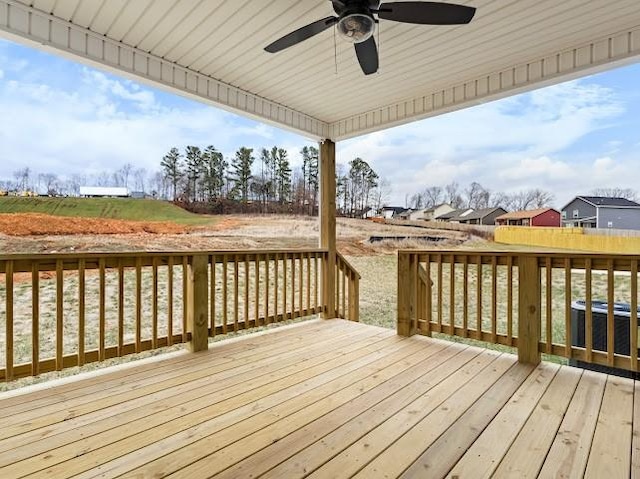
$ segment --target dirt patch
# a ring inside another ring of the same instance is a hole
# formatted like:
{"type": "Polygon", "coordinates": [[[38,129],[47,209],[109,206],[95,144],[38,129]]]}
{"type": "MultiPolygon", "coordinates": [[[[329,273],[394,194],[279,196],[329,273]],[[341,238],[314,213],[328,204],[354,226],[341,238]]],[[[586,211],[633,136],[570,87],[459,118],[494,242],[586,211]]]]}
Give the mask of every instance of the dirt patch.
{"type": "Polygon", "coordinates": [[[158,234],[180,234],[188,231],[188,227],[169,222],[157,222],[131,221],[97,218],[62,217],[43,214],[31,213],[15,214],[0,214],[0,233],[10,236],[73,235],[98,235],[143,233],[158,234]]]}
{"type": "MultiPolygon", "coordinates": [[[[278,249],[318,248],[319,229],[317,218],[276,215],[264,216],[218,216],[215,223],[207,226],[187,227],[171,224],[85,218],[65,218],[42,215],[7,215],[0,215],[0,251],[6,254],[31,253],[167,251],[278,249]],[[62,227],[68,219],[78,228],[65,233],[62,227]],[[37,231],[30,233],[18,232],[26,224],[37,231]]],[[[469,247],[478,240],[465,233],[455,231],[429,230],[376,223],[359,219],[337,218],[337,235],[338,249],[342,254],[360,256],[395,254],[398,249],[450,248],[461,245],[469,247]],[[374,235],[395,237],[399,236],[408,237],[403,241],[383,241],[375,244],[368,241],[374,235]],[[428,242],[415,238],[426,234],[447,238],[437,242],[428,242]]]]}

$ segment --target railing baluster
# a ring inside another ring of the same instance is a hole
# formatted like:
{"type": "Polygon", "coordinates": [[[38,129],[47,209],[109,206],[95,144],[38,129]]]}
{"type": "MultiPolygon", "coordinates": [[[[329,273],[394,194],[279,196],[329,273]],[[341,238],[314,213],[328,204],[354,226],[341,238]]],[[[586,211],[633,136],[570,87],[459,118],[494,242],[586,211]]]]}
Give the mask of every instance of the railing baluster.
{"type": "Polygon", "coordinates": [[[593,342],[592,327],[593,323],[592,308],[592,282],[591,259],[588,257],[585,261],[585,278],[586,292],[585,305],[586,309],[585,314],[585,337],[586,359],[587,362],[592,362],[592,350],[593,342]]]}
{"type": "Polygon", "coordinates": [[[228,315],[228,257],[225,253],[222,258],[222,279],[221,277],[222,285],[222,333],[227,335],[228,315]]]}
{"type": "Polygon", "coordinates": [[[269,293],[270,273],[269,254],[265,254],[264,264],[265,268],[265,279],[264,302],[264,318],[265,324],[269,324],[271,322],[269,319],[269,293]]]}
{"type": "Polygon", "coordinates": [[[32,265],[32,269],[31,273],[32,279],[32,351],[31,374],[36,377],[39,373],[39,310],[40,312],[39,303],[39,264],[36,260],[32,265]]]}
{"type": "MultiPolygon", "coordinates": [[[[299,256],[299,274],[298,281],[299,285],[298,294],[298,298],[300,313],[300,317],[304,316],[303,312],[304,310],[303,300],[304,296],[303,293],[303,289],[304,281],[303,283],[304,273],[304,266],[303,255],[302,252],[299,256]]],[[[343,311],[344,309],[344,297],[343,299],[343,311]]],[[[343,289],[343,295],[344,293],[344,287],[343,289]]]]}
{"type": "Polygon", "coordinates": [[[78,325],[78,365],[81,366],[85,364],[85,333],[86,311],[86,303],[85,305],[86,297],[85,270],[86,264],[85,259],[80,259],[78,267],[78,300],[79,304],[78,325]]]}
{"type": "Polygon", "coordinates": [[[211,262],[210,281],[210,323],[211,331],[210,336],[215,337],[216,333],[216,268],[217,264],[216,255],[211,255],[210,264],[211,262]]]}
{"type": "MultiPolygon", "coordinates": [[[[138,256],[136,259],[136,263],[135,267],[136,271],[136,320],[135,329],[136,327],[135,336],[135,352],[137,353],[141,352],[142,320],[142,258],[138,256]]],[[[186,308],[187,300],[186,287],[187,283],[186,266],[183,266],[183,282],[185,290],[185,294],[183,296],[183,301],[185,304],[185,309],[183,317],[183,342],[186,342],[186,319],[187,313],[186,308]]],[[[185,261],[182,265],[186,264],[186,257],[185,261]]]]}
{"type": "Polygon", "coordinates": [[[513,258],[510,254],[507,258],[507,332],[508,344],[511,345],[513,344],[513,258]]]}
{"type": "Polygon", "coordinates": [[[438,310],[437,315],[438,327],[438,331],[442,332],[443,314],[443,258],[441,254],[437,254],[437,266],[438,288],[437,296],[438,310]]]}
{"type": "Polygon", "coordinates": [[[614,299],[614,289],[615,283],[614,283],[613,260],[609,259],[607,262],[607,361],[609,366],[614,366],[615,340],[614,336],[615,332],[614,299]]]}
{"type": "Polygon", "coordinates": [[[254,324],[256,327],[260,326],[260,288],[260,259],[258,254],[256,253],[254,257],[254,267],[255,271],[254,280],[254,324]]]}
{"type": "MultiPolygon", "coordinates": [[[[297,318],[297,313],[295,303],[295,293],[296,273],[295,254],[291,254],[291,300],[292,318],[297,318]]],[[[336,295],[338,290],[336,285],[336,295]]],[[[337,306],[337,298],[336,296],[336,308],[337,306]]],[[[337,271],[336,274],[337,277],[337,271]]]]}
{"type": "Polygon", "coordinates": [[[275,252],[274,259],[274,317],[276,322],[280,321],[279,320],[279,261],[279,254],[275,252]]]}
{"type": "Polygon", "coordinates": [[[63,348],[64,334],[63,311],[64,298],[63,295],[64,289],[63,260],[57,260],[56,263],[56,360],[55,362],[56,370],[59,371],[63,369],[63,348]]]}
{"type": "Polygon", "coordinates": [[[245,253],[244,260],[244,309],[243,307],[244,318],[243,316],[245,330],[250,327],[249,316],[249,298],[250,276],[250,272],[248,256],[245,253]]]}
{"type": "Polygon", "coordinates": [[[5,311],[6,315],[5,324],[5,376],[6,380],[13,380],[14,351],[14,275],[13,270],[14,268],[13,261],[6,261],[5,266],[5,311]]]}
{"type": "Polygon", "coordinates": [[[466,338],[468,337],[468,315],[469,311],[468,298],[468,286],[469,278],[468,274],[469,270],[468,257],[466,254],[463,257],[463,337],[466,338]]]}
{"type": "Polygon", "coordinates": [[[565,272],[565,354],[567,358],[573,358],[572,339],[571,310],[572,294],[572,283],[571,258],[567,257],[565,260],[565,264],[564,268],[565,272]]]}
{"type": "Polygon", "coordinates": [[[167,298],[167,323],[168,344],[169,346],[173,345],[173,335],[174,331],[173,324],[173,311],[174,303],[173,305],[174,275],[174,259],[172,255],[168,259],[168,264],[167,279],[168,283],[167,298]]]}
{"type": "Polygon", "coordinates": [[[546,319],[546,352],[551,355],[552,349],[552,344],[553,338],[552,334],[553,330],[552,323],[552,268],[551,257],[547,257],[545,261],[545,295],[546,303],[545,307],[546,319]]]}
{"type": "Polygon", "coordinates": [[[449,291],[450,295],[449,322],[449,327],[448,334],[453,335],[455,331],[455,304],[456,306],[455,295],[455,256],[453,253],[450,257],[450,266],[449,291]]]}
{"type": "Polygon", "coordinates": [[[427,322],[427,334],[431,335],[432,311],[432,294],[431,265],[431,255],[427,254],[426,256],[425,269],[425,275],[427,280],[426,287],[425,306],[426,315],[425,319],[427,322]]]}
{"type": "Polygon", "coordinates": [[[157,349],[158,345],[158,258],[154,257],[152,261],[152,330],[152,345],[153,349],[157,349]]]}
{"type": "Polygon", "coordinates": [[[483,279],[482,256],[478,254],[477,258],[476,269],[476,279],[477,277],[476,286],[476,339],[481,340],[482,338],[482,299],[483,279]]]}
{"type": "Polygon", "coordinates": [[[315,307],[316,311],[318,309],[319,297],[319,266],[317,254],[314,253],[314,289],[315,307]]]}
{"type": "Polygon", "coordinates": [[[311,314],[311,258],[310,253],[306,253],[306,311],[306,315],[311,314]]]}
{"type": "Polygon", "coordinates": [[[234,285],[233,289],[234,299],[234,332],[238,332],[239,314],[239,260],[238,255],[234,255],[234,274],[233,279],[234,285]]]}
{"type": "Polygon", "coordinates": [[[119,357],[124,355],[123,349],[124,347],[124,280],[125,282],[124,273],[124,269],[122,259],[118,259],[118,333],[118,347],[117,354],[119,357]]]}
{"type": "Polygon", "coordinates": [[[638,293],[638,260],[631,260],[631,275],[630,290],[631,297],[630,308],[631,312],[630,317],[630,357],[631,369],[634,371],[638,371],[638,293]]]}
{"type": "Polygon", "coordinates": [[[349,275],[348,292],[349,297],[348,308],[348,319],[352,321],[355,315],[355,311],[354,294],[355,296],[354,287],[354,275],[351,271],[349,275]]]}
{"type": "MultiPolygon", "coordinates": [[[[342,317],[345,318],[347,317],[347,293],[346,295],[347,290],[346,286],[347,280],[347,272],[346,274],[347,267],[343,261],[341,261],[340,264],[342,267],[342,317]]],[[[302,280],[300,283],[300,292],[302,292],[302,280]]],[[[302,270],[302,265],[300,265],[300,270],[302,270]]]]}
{"type": "Polygon", "coordinates": [[[99,262],[99,345],[98,349],[99,355],[99,361],[104,361],[105,357],[105,346],[106,324],[106,309],[105,305],[106,301],[106,289],[105,266],[105,259],[100,257],[99,262]]]}
{"type": "Polygon", "coordinates": [[[491,321],[491,327],[492,341],[497,344],[497,257],[493,255],[491,263],[492,291],[492,298],[491,321]]]}
{"type": "Polygon", "coordinates": [[[283,253],[283,283],[282,287],[283,307],[283,319],[285,320],[289,319],[289,316],[287,308],[287,280],[288,258],[288,253],[283,253]]]}

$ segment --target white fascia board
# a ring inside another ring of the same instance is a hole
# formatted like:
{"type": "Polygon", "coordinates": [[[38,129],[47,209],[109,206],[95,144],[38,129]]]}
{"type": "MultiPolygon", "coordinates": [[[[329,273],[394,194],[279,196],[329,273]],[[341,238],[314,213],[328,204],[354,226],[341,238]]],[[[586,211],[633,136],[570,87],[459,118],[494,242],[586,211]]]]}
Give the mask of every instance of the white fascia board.
{"type": "Polygon", "coordinates": [[[0,0],[0,37],[48,51],[115,74],[230,111],[240,115],[300,134],[316,141],[327,138],[329,131],[328,124],[310,116],[240,89],[120,42],[115,41],[67,21],[12,0],[0,0]]]}
{"type": "Polygon", "coordinates": [[[348,117],[331,124],[329,128],[329,136],[336,141],[350,138],[481,104],[558,83],[578,78],[635,62],[640,59],[640,25],[632,29],[613,33],[607,37],[595,39],[591,42],[553,53],[543,58],[538,58],[515,65],[508,69],[494,72],[484,76],[457,83],[443,90],[427,92],[423,95],[348,117]]]}

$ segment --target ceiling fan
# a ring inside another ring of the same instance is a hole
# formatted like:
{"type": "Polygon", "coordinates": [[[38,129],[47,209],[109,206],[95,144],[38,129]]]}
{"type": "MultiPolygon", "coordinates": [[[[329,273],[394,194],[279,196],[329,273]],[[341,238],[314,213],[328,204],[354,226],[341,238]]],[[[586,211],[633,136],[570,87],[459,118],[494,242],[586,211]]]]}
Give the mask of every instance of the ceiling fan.
{"type": "Polygon", "coordinates": [[[437,2],[429,2],[413,1],[384,3],[380,4],[380,0],[330,0],[337,15],[327,17],[300,28],[284,36],[265,47],[265,52],[276,53],[306,40],[337,24],[337,32],[344,39],[354,44],[357,57],[365,76],[377,72],[379,64],[377,45],[373,36],[378,19],[394,21],[404,23],[431,25],[445,25],[468,24],[475,14],[476,8],[461,5],[437,2]]]}

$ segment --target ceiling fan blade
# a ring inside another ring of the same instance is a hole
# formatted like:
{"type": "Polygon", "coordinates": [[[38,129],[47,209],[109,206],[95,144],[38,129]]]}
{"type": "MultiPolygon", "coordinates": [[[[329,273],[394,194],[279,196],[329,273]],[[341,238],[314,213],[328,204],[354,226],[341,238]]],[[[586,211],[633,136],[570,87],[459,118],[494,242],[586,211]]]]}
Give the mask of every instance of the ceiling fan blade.
{"type": "Polygon", "coordinates": [[[471,21],[475,13],[476,9],[472,7],[454,4],[435,2],[428,2],[411,1],[407,2],[399,2],[385,3],[380,5],[378,13],[380,19],[388,20],[405,23],[435,25],[447,25],[466,24],[471,21]]]}
{"type": "Polygon", "coordinates": [[[361,67],[365,75],[369,75],[377,72],[379,65],[378,50],[374,38],[370,37],[369,39],[361,43],[356,43],[355,48],[356,54],[361,67]]]}
{"type": "Polygon", "coordinates": [[[331,16],[317,21],[296,30],[275,41],[266,47],[264,50],[270,53],[275,53],[290,47],[314,36],[333,26],[338,20],[338,18],[331,16]]]}

